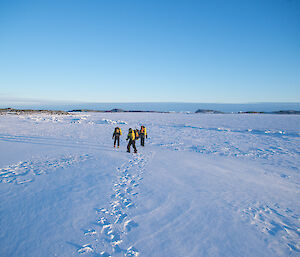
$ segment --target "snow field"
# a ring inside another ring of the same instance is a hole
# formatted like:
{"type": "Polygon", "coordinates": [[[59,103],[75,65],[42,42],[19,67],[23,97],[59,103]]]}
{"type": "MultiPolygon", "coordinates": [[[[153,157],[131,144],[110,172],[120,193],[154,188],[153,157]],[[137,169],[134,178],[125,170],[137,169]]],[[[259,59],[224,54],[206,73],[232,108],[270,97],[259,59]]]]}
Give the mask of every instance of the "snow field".
{"type": "Polygon", "coordinates": [[[0,256],[293,256],[300,256],[300,179],[299,175],[300,159],[300,116],[289,115],[217,115],[138,113],[77,113],[70,115],[8,115],[0,117],[0,200],[0,256]],[[145,148],[141,148],[137,140],[138,154],[127,154],[125,138],[129,127],[136,128],[145,125],[149,134],[145,148]],[[116,123],[123,131],[120,149],[113,149],[111,137],[116,123]]]}

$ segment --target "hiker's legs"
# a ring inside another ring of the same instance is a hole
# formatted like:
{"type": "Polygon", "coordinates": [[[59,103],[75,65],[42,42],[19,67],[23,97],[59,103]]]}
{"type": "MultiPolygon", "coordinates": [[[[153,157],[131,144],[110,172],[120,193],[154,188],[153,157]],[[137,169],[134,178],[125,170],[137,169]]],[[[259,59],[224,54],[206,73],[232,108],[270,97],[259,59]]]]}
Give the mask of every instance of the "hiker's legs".
{"type": "Polygon", "coordinates": [[[144,135],[141,135],[141,146],[144,146],[144,135]]]}
{"type": "Polygon", "coordinates": [[[135,154],[137,151],[135,144],[135,140],[133,140],[132,143],[134,150],[135,154]]]}
{"type": "Polygon", "coordinates": [[[130,145],[132,144],[132,140],[129,140],[127,147],[127,152],[130,152],[130,145]]]}

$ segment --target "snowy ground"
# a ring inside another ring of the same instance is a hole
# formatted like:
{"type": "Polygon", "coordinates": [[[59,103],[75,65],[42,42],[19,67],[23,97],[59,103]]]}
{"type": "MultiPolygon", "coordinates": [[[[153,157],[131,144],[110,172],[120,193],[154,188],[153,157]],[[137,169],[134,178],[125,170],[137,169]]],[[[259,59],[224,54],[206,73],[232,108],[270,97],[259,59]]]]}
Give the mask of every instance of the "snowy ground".
{"type": "Polygon", "coordinates": [[[286,115],[220,115],[128,113],[89,113],[66,116],[34,115],[4,115],[0,117],[0,256],[139,256],[240,256],[300,256],[300,116],[286,115]],[[138,154],[126,154],[126,135],[129,127],[138,128],[142,125],[146,125],[149,135],[145,148],[138,147],[138,154]],[[120,149],[113,149],[111,136],[116,123],[123,131],[120,149]]]}

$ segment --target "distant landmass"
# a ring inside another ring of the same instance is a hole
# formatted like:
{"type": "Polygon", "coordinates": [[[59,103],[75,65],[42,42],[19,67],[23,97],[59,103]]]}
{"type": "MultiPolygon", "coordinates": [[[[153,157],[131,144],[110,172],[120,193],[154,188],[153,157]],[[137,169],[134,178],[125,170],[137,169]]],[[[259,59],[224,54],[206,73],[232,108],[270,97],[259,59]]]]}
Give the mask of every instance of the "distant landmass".
{"type": "Polygon", "coordinates": [[[199,110],[203,110],[207,112],[214,111],[226,113],[251,112],[259,113],[260,112],[277,112],[280,110],[287,110],[300,111],[300,103],[285,103],[279,102],[275,103],[246,103],[240,104],[218,103],[177,103],[165,102],[157,103],[159,102],[151,103],[152,102],[144,103],[78,103],[56,102],[51,102],[21,103],[16,102],[12,103],[6,102],[0,99],[0,108],[28,109],[35,110],[60,110],[64,111],[77,110],[111,111],[121,112],[123,110],[139,111],[158,112],[189,112],[193,113],[199,110]]]}
{"type": "MultiPolygon", "coordinates": [[[[239,111],[238,114],[295,114],[299,115],[300,113],[300,111],[292,110],[282,110],[278,111],[268,112],[248,111],[239,111]]],[[[212,114],[224,114],[224,112],[213,110],[198,109],[195,113],[212,114]]]]}
{"type": "MultiPolygon", "coordinates": [[[[167,112],[154,111],[132,110],[115,109],[107,110],[100,110],[80,109],[76,109],[67,111],[55,110],[46,110],[42,109],[38,110],[30,109],[22,109],[6,108],[2,108],[4,109],[0,109],[0,115],[7,114],[14,114],[18,115],[23,114],[39,114],[39,113],[43,114],[64,115],[68,115],[72,113],[81,112],[92,112],[113,113],[134,113],[138,112],[155,113],[173,113],[173,111],[167,112]]],[[[282,114],[289,115],[291,114],[296,115],[294,114],[299,115],[300,111],[292,110],[282,110],[278,111],[268,112],[244,111],[246,112],[240,111],[236,113],[238,114],[282,114]]],[[[199,114],[226,114],[226,112],[216,111],[218,110],[203,109],[199,109],[194,113],[199,114]]],[[[191,112],[185,112],[188,113],[193,113],[191,112]]]]}
{"type": "Polygon", "coordinates": [[[16,115],[25,114],[29,114],[42,113],[46,114],[61,115],[68,115],[69,113],[65,111],[55,110],[42,110],[24,109],[19,109],[7,108],[3,108],[5,109],[0,109],[0,115],[3,114],[18,114],[16,115]]]}

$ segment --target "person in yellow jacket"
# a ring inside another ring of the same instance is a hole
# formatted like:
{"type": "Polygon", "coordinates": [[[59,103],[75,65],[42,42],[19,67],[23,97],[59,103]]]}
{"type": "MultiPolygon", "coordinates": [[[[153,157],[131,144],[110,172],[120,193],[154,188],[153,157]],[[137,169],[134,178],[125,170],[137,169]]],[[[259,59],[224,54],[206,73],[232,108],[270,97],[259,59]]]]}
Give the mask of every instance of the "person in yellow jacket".
{"type": "Polygon", "coordinates": [[[126,139],[127,140],[129,140],[127,147],[127,152],[131,153],[130,152],[130,147],[132,144],[134,151],[134,153],[137,153],[137,150],[135,144],[135,139],[136,139],[135,135],[135,131],[130,128],[129,129],[128,135],[126,139]]]}
{"type": "Polygon", "coordinates": [[[122,135],[122,132],[120,128],[118,127],[116,127],[113,134],[112,139],[114,139],[114,147],[116,147],[116,142],[119,149],[120,136],[122,135]]]}
{"type": "Polygon", "coordinates": [[[144,146],[145,138],[146,137],[147,139],[147,132],[145,126],[141,126],[140,135],[141,142],[141,146],[144,146]]]}

